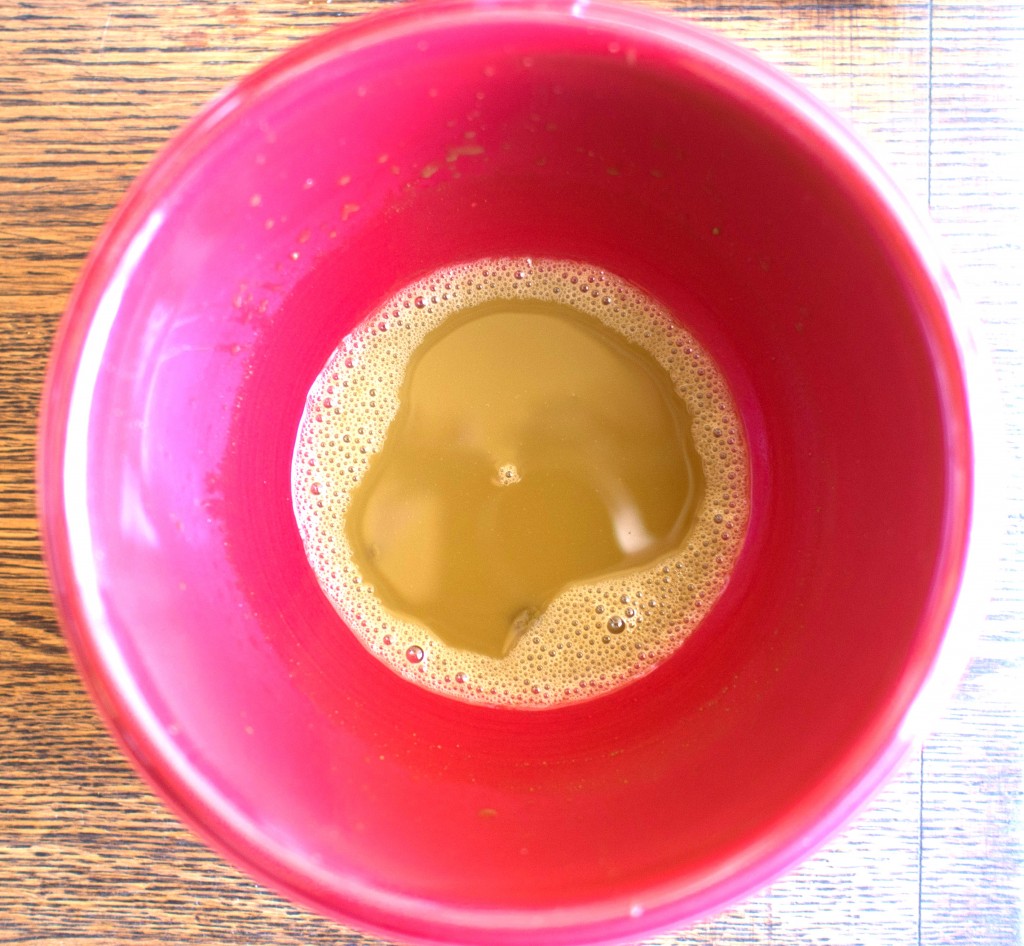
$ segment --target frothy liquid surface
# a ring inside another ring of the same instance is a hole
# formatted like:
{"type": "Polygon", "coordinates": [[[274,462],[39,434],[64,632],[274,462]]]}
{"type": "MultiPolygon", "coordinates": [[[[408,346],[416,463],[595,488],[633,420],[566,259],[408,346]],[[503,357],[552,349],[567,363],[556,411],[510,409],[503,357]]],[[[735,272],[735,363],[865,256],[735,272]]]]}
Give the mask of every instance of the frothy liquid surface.
{"type": "Polygon", "coordinates": [[[293,503],[307,555],[326,594],[366,647],[405,678],[458,699],[504,705],[541,707],[592,698],[647,673],[674,651],[708,610],[726,582],[746,528],[748,463],[740,425],[720,372],[687,332],[641,292],[601,270],[574,263],[506,259],[484,261],[435,273],[391,299],[344,340],[312,387],[299,430],[293,469],[293,503]]]}

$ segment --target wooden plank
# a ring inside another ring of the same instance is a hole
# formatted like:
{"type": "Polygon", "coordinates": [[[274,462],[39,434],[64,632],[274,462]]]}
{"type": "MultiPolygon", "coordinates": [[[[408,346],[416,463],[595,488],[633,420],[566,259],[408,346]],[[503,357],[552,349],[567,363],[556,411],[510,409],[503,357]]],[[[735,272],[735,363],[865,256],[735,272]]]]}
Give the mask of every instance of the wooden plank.
{"type": "Polygon", "coordinates": [[[1020,681],[1024,675],[1024,575],[1021,546],[1021,522],[1024,511],[1024,439],[1021,378],[1024,329],[1024,10],[1015,0],[997,0],[978,7],[949,0],[936,0],[933,19],[933,107],[930,187],[932,212],[951,250],[963,295],[983,323],[1004,411],[1007,538],[995,577],[990,617],[980,630],[975,662],[952,706],[924,750],[922,944],[1019,944],[1022,940],[1021,912],[1024,841],[1021,800],[1024,781],[1024,703],[1020,681]]]}

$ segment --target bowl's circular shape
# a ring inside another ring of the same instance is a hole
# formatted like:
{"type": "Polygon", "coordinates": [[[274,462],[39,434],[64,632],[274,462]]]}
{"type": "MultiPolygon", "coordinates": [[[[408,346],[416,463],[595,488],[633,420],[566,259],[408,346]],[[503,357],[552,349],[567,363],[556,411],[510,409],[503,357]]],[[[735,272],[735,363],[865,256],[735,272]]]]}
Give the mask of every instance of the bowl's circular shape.
{"type": "Polygon", "coordinates": [[[960,664],[977,452],[967,381],[971,352],[950,284],[927,235],[878,165],[834,117],[776,71],[709,33],[629,8],[598,3],[454,2],[403,8],[347,25],[300,46],[227,91],[181,133],[134,186],[95,248],[72,298],[52,356],[40,438],[40,506],[46,553],[66,635],[97,704],[137,766],[173,808],[215,848],[274,888],[341,921],[394,938],[428,943],[571,944],[623,941],[701,917],[759,888],[828,838],[891,772],[960,664]],[[436,268],[473,258],[523,254],[577,259],[615,271],[666,303],[717,357],[735,393],[752,449],[752,526],[728,589],[692,639],[663,667],[630,687],[588,703],[535,714],[460,704],[405,684],[360,648],[319,591],[300,544],[290,504],[289,472],[296,427],[308,387],[343,334],[397,288],[436,268]]]}

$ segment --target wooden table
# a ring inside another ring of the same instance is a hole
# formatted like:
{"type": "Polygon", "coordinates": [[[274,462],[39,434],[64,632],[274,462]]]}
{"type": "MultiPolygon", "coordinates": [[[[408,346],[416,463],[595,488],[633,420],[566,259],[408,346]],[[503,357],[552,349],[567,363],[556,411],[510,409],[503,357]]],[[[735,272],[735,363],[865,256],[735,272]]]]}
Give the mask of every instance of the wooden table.
{"type": "MultiPolygon", "coordinates": [[[[34,424],[48,346],[82,259],[122,191],[178,126],[222,85],[303,38],[387,0],[265,0],[261,3],[137,0],[0,0],[0,943],[215,944],[351,944],[371,942],[281,901],[221,862],[176,822],[128,767],[84,695],[58,630],[41,562],[33,496],[34,424]]],[[[1008,463],[1004,552],[971,670],[931,738],[843,837],[760,896],[697,928],[658,941],[685,944],[1002,944],[1022,942],[1022,764],[1024,760],[1024,480],[1021,451],[1024,410],[1024,4],[1017,0],[692,0],[676,5],[657,1],[654,5],[718,29],[803,80],[858,127],[889,162],[911,195],[929,207],[955,261],[963,293],[984,321],[1004,404],[1008,463]]]]}

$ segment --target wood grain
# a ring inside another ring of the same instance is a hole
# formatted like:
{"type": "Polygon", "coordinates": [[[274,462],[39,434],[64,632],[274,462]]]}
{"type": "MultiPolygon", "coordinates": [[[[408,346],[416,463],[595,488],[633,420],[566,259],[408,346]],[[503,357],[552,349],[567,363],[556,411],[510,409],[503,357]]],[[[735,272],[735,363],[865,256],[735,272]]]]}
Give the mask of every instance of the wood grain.
{"type": "MultiPolygon", "coordinates": [[[[33,0],[0,1],[0,943],[57,944],[371,944],[262,890],[195,841],[137,779],[92,711],[59,634],[42,567],[34,510],[32,467],[37,407],[50,339],[84,256],[124,189],[173,132],[223,85],[308,35],[380,5],[376,0],[268,0],[260,5],[197,1],[170,5],[148,0],[75,0],[59,5],[33,0]]],[[[1024,404],[1022,379],[1024,271],[1024,13],[1017,0],[690,1],[648,5],[713,26],[797,77],[852,121],[890,163],[910,194],[929,206],[956,259],[963,293],[984,321],[1002,397],[1007,448],[1006,539],[990,616],[979,632],[977,660],[933,737],[841,839],[760,896],[692,930],[658,939],[665,944],[832,944],[838,946],[970,943],[1007,946],[1021,942],[1024,715],[1020,683],[1024,669],[1024,404]]]]}
{"type": "Polygon", "coordinates": [[[948,2],[936,3],[932,20],[932,101],[930,184],[931,209],[956,261],[961,292],[983,322],[1004,410],[1009,538],[995,580],[993,610],[978,643],[974,665],[945,717],[924,750],[923,862],[930,866],[921,889],[922,944],[952,944],[1021,942],[1021,882],[1020,869],[987,873],[985,864],[1020,865],[1024,846],[1020,804],[1024,733],[1021,682],[1024,671],[1021,618],[1024,607],[1024,575],[1021,568],[1021,513],[1024,506],[1021,381],[1024,315],[1024,61],[1024,7],[1004,0],[985,4],[984,17],[948,2]]]}

